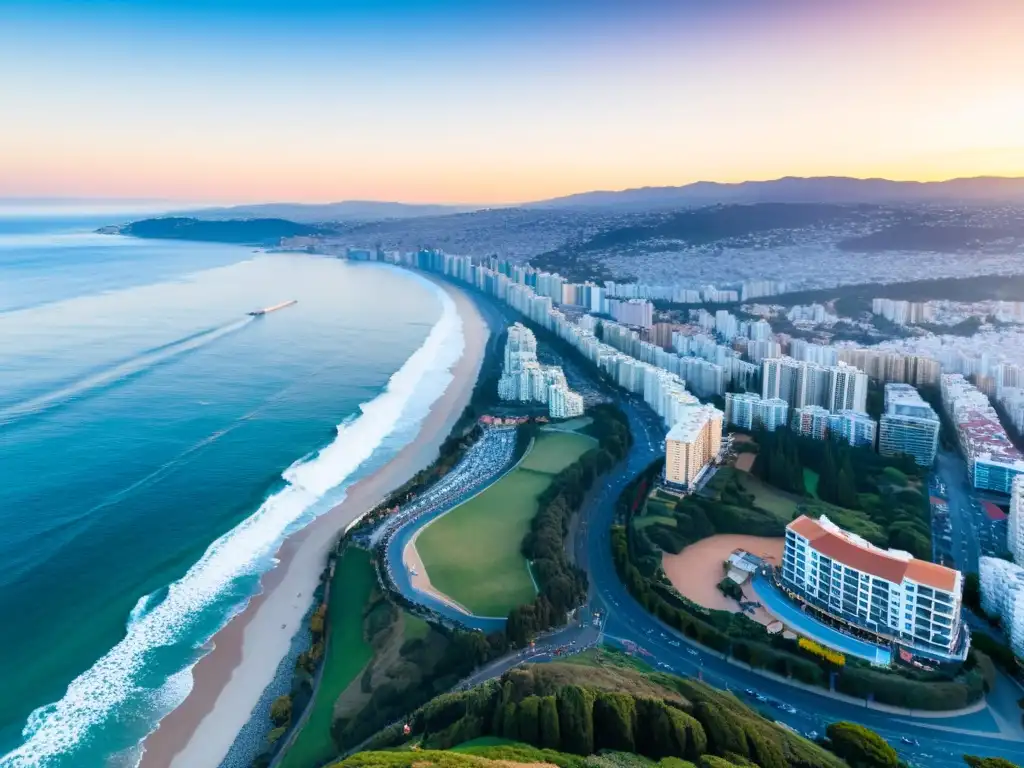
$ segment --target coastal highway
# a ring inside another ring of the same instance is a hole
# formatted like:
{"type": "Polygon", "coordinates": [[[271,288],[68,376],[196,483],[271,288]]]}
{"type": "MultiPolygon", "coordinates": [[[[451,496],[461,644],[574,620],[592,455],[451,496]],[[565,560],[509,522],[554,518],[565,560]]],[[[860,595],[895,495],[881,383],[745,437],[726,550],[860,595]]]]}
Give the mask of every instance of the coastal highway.
{"type": "Polygon", "coordinates": [[[962,754],[998,755],[1024,765],[1024,738],[1016,699],[1022,694],[1014,683],[1003,677],[985,708],[976,713],[942,717],[890,713],[786,683],[724,660],[720,655],[698,646],[648,613],[628,593],[616,573],[611,554],[609,529],[614,521],[616,502],[625,485],[661,453],[663,430],[657,417],[646,405],[630,397],[622,397],[619,404],[629,419],[635,442],[629,458],[605,477],[599,492],[589,496],[580,515],[588,522],[579,526],[575,546],[577,557],[583,556],[591,583],[591,609],[602,613],[604,640],[611,645],[634,644],[650,664],[681,674],[700,677],[716,687],[731,690],[750,704],[803,733],[823,732],[828,723],[839,720],[859,722],[883,735],[911,765],[962,766],[962,754]],[[797,709],[796,713],[788,713],[744,694],[749,688],[777,704],[785,703],[797,709]],[[902,744],[901,736],[916,740],[920,746],[902,744]]]}

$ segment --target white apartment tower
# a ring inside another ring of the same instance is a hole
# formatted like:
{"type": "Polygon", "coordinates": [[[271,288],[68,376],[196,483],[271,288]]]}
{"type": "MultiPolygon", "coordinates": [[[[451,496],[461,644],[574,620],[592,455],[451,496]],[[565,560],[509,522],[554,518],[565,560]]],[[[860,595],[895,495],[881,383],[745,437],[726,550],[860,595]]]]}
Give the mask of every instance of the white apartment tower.
{"type": "Polygon", "coordinates": [[[1012,481],[1011,497],[1008,520],[1007,539],[1007,548],[1016,563],[1024,565],[1024,475],[1017,475],[1012,481]]]}

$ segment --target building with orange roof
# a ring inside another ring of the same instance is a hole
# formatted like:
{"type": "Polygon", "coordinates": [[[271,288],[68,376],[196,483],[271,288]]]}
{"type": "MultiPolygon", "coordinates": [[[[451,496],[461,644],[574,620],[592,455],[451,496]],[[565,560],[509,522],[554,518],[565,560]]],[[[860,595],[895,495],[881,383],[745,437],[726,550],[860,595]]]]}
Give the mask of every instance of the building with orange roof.
{"type": "Polygon", "coordinates": [[[876,642],[899,645],[913,656],[938,663],[961,662],[966,658],[970,637],[961,617],[963,577],[959,571],[913,557],[907,552],[877,547],[859,536],[844,530],[824,516],[818,519],[801,516],[787,526],[782,566],[780,570],[781,581],[787,592],[823,620],[861,635],[873,636],[876,642]]]}

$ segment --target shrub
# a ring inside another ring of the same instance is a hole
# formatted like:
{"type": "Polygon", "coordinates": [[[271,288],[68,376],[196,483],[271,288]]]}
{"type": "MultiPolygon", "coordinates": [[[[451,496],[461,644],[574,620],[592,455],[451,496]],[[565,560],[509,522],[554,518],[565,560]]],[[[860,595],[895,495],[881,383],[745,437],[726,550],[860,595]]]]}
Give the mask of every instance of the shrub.
{"type": "Polygon", "coordinates": [[[840,721],[829,725],[826,731],[830,749],[837,755],[845,760],[853,768],[897,768],[900,763],[899,757],[893,748],[889,745],[877,734],[859,725],[844,721],[840,721]]]}

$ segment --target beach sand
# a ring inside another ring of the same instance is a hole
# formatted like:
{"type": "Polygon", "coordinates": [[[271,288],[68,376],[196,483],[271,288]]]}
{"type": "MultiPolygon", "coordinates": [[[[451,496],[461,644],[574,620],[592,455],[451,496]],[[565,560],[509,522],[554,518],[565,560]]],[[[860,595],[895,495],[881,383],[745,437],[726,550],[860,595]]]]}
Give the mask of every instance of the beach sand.
{"type": "Polygon", "coordinates": [[[340,532],[436,458],[440,446],[469,401],[480,370],[488,336],[487,326],[473,301],[461,290],[437,280],[454,300],[463,322],[465,352],[453,371],[454,379],[432,408],[415,439],[388,464],[350,488],[343,502],[286,540],[277,554],[278,564],[261,579],[261,592],[210,641],[213,648],[193,669],[193,688],[183,703],[160,722],[158,729],[145,738],[142,768],[214,768],[222,761],[273,676],[308,608],[330,549],[340,532]]]}
{"type": "Polygon", "coordinates": [[[410,571],[410,580],[412,585],[416,590],[434,597],[449,606],[467,615],[472,615],[469,610],[453,599],[434,588],[416,547],[416,540],[425,528],[416,532],[403,551],[403,566],[410,571]]]}

